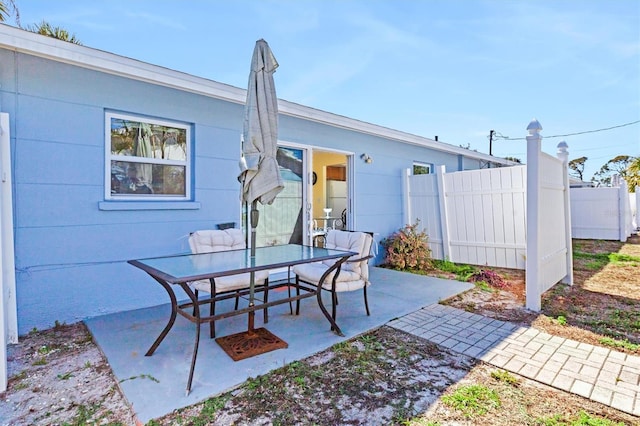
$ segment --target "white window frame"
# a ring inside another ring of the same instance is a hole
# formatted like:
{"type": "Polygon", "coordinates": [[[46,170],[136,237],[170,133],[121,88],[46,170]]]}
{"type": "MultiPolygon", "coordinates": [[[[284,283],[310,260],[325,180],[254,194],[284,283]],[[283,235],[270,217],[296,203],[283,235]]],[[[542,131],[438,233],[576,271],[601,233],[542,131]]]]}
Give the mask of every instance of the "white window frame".
{"type": "Polygon", "coordinates": [[[118,201],[187,201],[192,200],[192,187],[191,183],[192,179],[191,148],[191,126],[183,122],[156,119],[141,115],[130,114],[107,111],[105,115],[105,178],[104,182],[105,192],[105,200],[118,201]],[[142,162],[139,157],[133,156],[113,155],[111,151],[111,119],[114,118],[183,129],[186,131],[186,161],[161,159],[146,158],[142,162]],[[185,167],[185,192],[184,196],[177,195],[149,194],[134,195],[124,194],[111,194],[111,161],[120,161],[185,167]]]}
{"type": "Polygon", "coordinates": [[[434,169],[433,164],[430,163],[416,162],[414,160],[413,165],[411,171],[412,169],[412,174],[416,174],[414,172],[416,166],[423,167],[424,167],[428,169],[428,172],[425,174],[430,174],[434,173],[434,169]]]}

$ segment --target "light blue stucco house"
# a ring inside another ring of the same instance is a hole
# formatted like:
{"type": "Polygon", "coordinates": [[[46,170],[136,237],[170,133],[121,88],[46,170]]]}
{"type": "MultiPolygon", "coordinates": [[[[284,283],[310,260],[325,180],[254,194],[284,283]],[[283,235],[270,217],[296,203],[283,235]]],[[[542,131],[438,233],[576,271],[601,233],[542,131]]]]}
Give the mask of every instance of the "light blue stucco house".
{"type": "MultiPolygon", "coordinates": [[[[3,296],[17,300],[18,333],[51,327],[56,321],[69,323],[98,315],[168,303],[165,291],[148,276],[125,262],[130,259],[165,255],[188,251],[186,236],[194,230],[215,228],[217,224],[233,222],[240,227],[243,215],[237,179],[245,90],[88,47],[71,44],[0,24],[0,112],[8,115],[11,156],[12,202],[16,295],[3,296]]],[[[332,216],[339,218],[336,226],[374,232],[378,241],[403,226],[402,171],[415,167],[423,172],[441,164],[451,171],[512,164],[502,159],[282,100],[279,104],[279,159],[286,182],[285,192],[262,214],[259,245],[310,241],[309,232],[313,218],[321,216],[325,207],[332,208],[332,216]]]]}

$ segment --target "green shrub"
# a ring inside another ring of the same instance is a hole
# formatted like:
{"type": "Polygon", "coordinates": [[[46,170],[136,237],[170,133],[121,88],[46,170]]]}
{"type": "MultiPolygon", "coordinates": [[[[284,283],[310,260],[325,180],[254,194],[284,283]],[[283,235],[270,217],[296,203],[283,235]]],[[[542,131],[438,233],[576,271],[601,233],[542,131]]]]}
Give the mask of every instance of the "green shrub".
{"type": "Polygon", "coordinates": [[[431,251],[428,245],[428,235],[423,231],[418,231],[419,219],[414,225],[407,225],[388,237],[384,239],[381,243],[385,250],[385,263],[391,267],[397,269],[416,269],[421,270],[429,268],[431,261],[431,251]]]}

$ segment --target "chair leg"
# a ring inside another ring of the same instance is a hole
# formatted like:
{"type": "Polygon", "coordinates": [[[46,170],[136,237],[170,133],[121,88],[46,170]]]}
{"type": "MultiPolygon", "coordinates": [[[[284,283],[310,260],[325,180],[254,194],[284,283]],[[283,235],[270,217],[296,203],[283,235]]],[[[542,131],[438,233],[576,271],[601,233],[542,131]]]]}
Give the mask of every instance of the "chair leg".
{"type": "Polygon", "coordinates": [[[369,305],[368,307],[367,290],[367,286],[365,283],[364,290],[364,297],[365,305],[367,316],[370,316],[369,305]]]}
{"type": "MultiPolygon", "coordinates": [[[[268,278],[265,280],[264,287],[264,304],[268,303],[268,290],[269,286],[268,285],[269,283],[268,278]]],[[[263,311],[263,320],[265,324],[268,323],[268,309],[266,306],[263,311]]]]}
{"type": "Polygon", "coordinates": [[[234,310],[238,310],[239,304],[239,293],[241,292],[237,291],[236,290],[235,305],[234,310]]]}
{"type": "MultiPolygon", "coordinates": [[[[210,305],[210,316],[216,315],[215,314],[215,297],[212,293],[211,299],[212,298],[210,305]]],[[[210,324],[210,338],[215,338],[215,321],[211,321],[210,324]]]]}
{"type": "MultiPolygon", "coordinates": [[[[291,297],[291,284],[289,281],[287,285],[288,295],[289,300],[291,297]]],[[[293,315],[293,306],[291,300],[289,302],[290,310],[290,314],[293,315]]]]}
{"type": "MultiPolygon", "coordinates": [[[[290,300],[291,297],[291,279],[290,277],[291,267],[288,267],[287,284],[288,296],[290,300]]],[[[289,302],[290,310],[290,314],[293,315],[293,309],[291,299],[289,302]]]]}
{"type": "MultiPolygon", "coordinates": [[[[199,299],[199,293],[197,289],[195,289],[194,292],[195,297],[196,301],[199,299]]],[[[196,314],[195,310],[195,306],[194,305],[192,315],[195,316],[196,314]]]]}
{"type": "MultiPolygon", "coordinates": [[[[297,274],[296,277],[296,295],[299,296],[300,294],[299,280],[299,276],[297,274]]],[[[296,302],[296,315],[299,315],[300,307],[300,299],[297,299],[296,302]]]]}
{"type": "MultiPolygon", "coordinates": [[[[211,290],[210,297],[211,295],[210,310],[210,316],[216,315],[215,314],[215,306],[216,292],[216,288],[214,279],[211,279],[211,290]]],[[[215,321],[211,321],[209,324],[210,332],[210,337],[211,339],[215,338],[215,321]]]]}

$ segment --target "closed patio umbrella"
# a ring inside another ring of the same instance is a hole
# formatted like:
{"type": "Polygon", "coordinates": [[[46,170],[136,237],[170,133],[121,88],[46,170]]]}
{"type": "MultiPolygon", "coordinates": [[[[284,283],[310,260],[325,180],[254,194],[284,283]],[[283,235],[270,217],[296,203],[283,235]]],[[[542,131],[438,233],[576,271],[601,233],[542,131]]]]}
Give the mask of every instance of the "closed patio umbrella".
{"type": "Polygon", "coordinates": [[[273,74],[278,66],[277,62],[266,41],[261,39],[256,42],[251,65],[244,116],[242,140],[242,155],[240,163],[241,172],[238,179],[243,183],[242,194],[242,201],[252,204],[259,200],[262,204],[272,204],[278,194],[284,187],[276,160],[278,124],[278,109],[273,74]]]}
{"type": "MultiPolygon", "coordinates": [[[[242,154],[240,162],[241,173],[238,178],[242,185],[242,201],[251,205],[250,219],[251,233],[251,256],[255,257],[256,241],[256,230],[259,219],[259,213],[257,209],[257,202],[264,204],[271,204],[284,186],[276,159],[278,126],[278,109],[273,74],[278,66],[277,62],[266,41],[262,39],[256,42],[252,58],[244,116],[242,139],[242,154]]],[[[254,275],[252,271],[251,275],[250,298],[250,305],[253,306],[254,275]]],[[[254,315],[252,311],[249,315],[249,330],[253,330],[253,319],[254,315]]]]}

